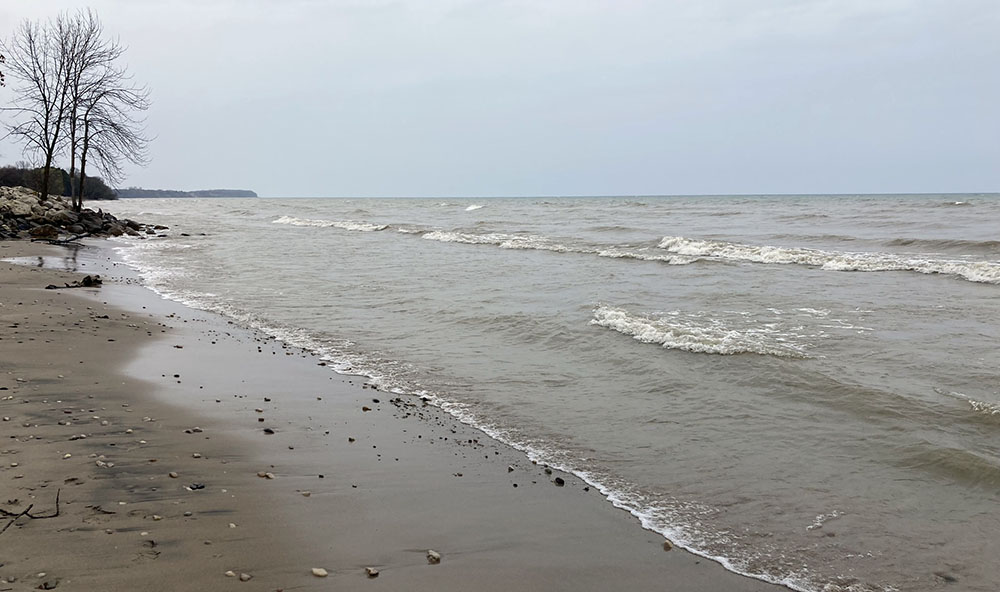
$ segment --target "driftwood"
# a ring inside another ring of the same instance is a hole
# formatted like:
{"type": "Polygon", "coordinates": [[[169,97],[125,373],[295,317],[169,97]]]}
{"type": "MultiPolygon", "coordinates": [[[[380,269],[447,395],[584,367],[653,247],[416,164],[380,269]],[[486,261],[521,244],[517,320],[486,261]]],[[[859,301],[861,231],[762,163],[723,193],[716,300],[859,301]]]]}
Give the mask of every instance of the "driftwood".
{"type": "Polygon", "coordinates": [[[45,519],[58,517],[60,514],[60,502],[61,488],[57,492],[55,500],[55,509],[53,513],[40,515],[31,514],[31,510],[34,506],[34,504],[29,505],[26,509],[18,513],[0,509],[0,514],[11,519],[0,531],[1,534],[11,527],[18,519],[25,516],[31,519],[45,519]]]}
{"type": "Polygon", "coordinates": [[[60,289],[91,287],[99,287],[103,284],[101,277],[97,275],[92,276],[88,275],[81,280],[71,283],[67,283],[62,286],[58,286],[54,284],[50,284],[44,288],[49,290],[60,289]]]}
{"type": "Polygon", "coordinates": [[[31,242],[40,242],[38,241],[46,242],[51,245],[63,245],[85,238],[96,235],[97,231],[91,231],[82,234],[78,234],[65,239],[55,239],[35,238],[31,239],[31,242]]]}

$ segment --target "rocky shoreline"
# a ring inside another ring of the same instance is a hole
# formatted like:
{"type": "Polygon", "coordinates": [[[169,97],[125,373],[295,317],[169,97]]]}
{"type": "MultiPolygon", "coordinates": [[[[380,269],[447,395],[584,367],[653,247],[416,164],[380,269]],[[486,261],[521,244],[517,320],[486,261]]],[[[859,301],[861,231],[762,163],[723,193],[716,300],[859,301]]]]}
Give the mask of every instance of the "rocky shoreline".
{"type": "Polygon", "coordinates": [[[24,187],[0,187],[0,239],[31,239],[56,241],[67,235],[66,241],[87,236],[117,236],[126,235],[137,236],[154,234],[167,228],[159,225],[147,225],[131,220],[117,218],[111,214],[86,208],[79,212],[74,211],[73,207],[64,197],[51,195],[42,201],[38,192],[24,187]]]}

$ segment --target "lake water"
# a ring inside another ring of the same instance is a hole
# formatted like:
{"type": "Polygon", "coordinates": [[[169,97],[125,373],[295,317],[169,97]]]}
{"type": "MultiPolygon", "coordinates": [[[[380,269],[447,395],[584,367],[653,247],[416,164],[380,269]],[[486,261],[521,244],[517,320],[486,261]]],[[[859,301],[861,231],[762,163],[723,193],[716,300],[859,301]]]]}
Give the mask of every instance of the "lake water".
{"type": "Polygon", "coordinates": [[[992,592],[1000,588],[1000,241],[1000,195],[672,197],[465,199],[139,199],[100,204],[116,215],[170,226],[169,237],[117,240],[116,247],[151,288],[168,298],[217,313],[319,353],[340,371],[368,375],[384,389],[430,397],[444,409],[538,460],[574,472],[657,533],[736,572],[810,591],[926,590],[941,587],[992,592]]]}

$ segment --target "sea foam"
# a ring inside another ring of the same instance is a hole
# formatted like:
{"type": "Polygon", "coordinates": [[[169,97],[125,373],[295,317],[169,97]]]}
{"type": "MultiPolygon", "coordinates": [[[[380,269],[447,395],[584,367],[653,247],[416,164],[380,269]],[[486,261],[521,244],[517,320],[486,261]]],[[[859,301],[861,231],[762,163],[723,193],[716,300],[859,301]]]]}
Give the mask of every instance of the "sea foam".
{"type": "Polygon", "coordinates": [[[888,253],[868,252],[842,252],[793,247],[763,246],[708,240],[699,240],[676,236],[667,236],[662,239],[658,247],[668,252],[699,258],[772,264],[795,264],[819,267],[824,270],[873,272],[882,271],[910,271],[928,274],[943,274],[954,275],[973,282],[1000,284],[1000,262],[938,259],[897,255],[888,253]]]}
{"type": "Polygon", "coordinates": [[[350,231],[371,232],[384,230],[388,228],[388,225],[382,225],[346,220],[303,219],[290,216],[282,216],[272,222],[275,224],[283,224],[296,226],[313,227],[334,227],[350,231]]]}
{"type": "Polygon", "coordinates": [[[749,353],[782,357],[805,358],[804,345],[790,341],[791,335],[785,334],[772,326],[734,327],[721,320],[702,317],[698,315],[671,315],[654,318],[633,315],[624,310],[600,305],[595,311],[590,324],[605,327],[629,336],[640,342],[659,345],[664,348],[699,353],[726,355],[749,353]]]}

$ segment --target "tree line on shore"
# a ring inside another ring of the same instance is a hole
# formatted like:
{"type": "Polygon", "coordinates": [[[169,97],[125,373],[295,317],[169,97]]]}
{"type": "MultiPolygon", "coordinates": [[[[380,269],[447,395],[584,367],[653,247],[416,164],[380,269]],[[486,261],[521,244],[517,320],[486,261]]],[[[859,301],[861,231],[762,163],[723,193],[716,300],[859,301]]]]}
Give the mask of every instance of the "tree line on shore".
{"type": "Polygon", "coordinates": [[[150,106],[149,89],[135,83],[125,67],[118,63],[126,48],[116,39],[108,38],[99,19],[93,11],[86,9],[73,13],[65,12],[48,21],[23,21],[8,39],[0,41],[0,85],[10,79],[13,99],[0,109],[9,119],[4,122],[8,136],[22,143],[25,155],[39,166],[2,167],[0,175],[39,191],[43,202],[50,194],[70,196],[73,208],[80,211],[83,198],[114,198],[114,193],[104,181],[114,185],[122,180],[124,163],[146,164],[149,138],[145,136],[141,114],[150,106]],[[69,158],[69,171],[53,166],[56,158],[69,158]],[[87,176],[88,164],[98,170],[105,179],[87,176]]]}
{"type": "MultiPolygon", "coordinates": [[[[72,197],[77,193],[82,191],[82,197],[86,200],[105,200],[116,199],[117,195],[116,191],[110,187],[99,177],[87,177],[86,183],[81,183],[79,175],[71,177],[69,172],[62,168],[53,167],[50,171],[48,178],[46,195],[55,195],[67,197],[72,197]]],[[[13,187],[22,186],[42,193],[43,171],[42,167],[33,167],[23,162],[15,165],[0,166],[0,186],[13,187]]]]}

